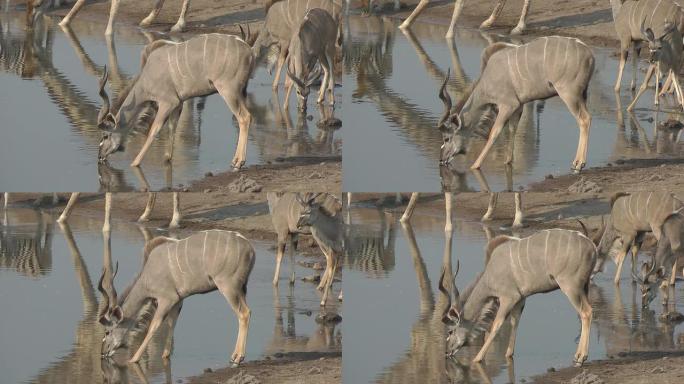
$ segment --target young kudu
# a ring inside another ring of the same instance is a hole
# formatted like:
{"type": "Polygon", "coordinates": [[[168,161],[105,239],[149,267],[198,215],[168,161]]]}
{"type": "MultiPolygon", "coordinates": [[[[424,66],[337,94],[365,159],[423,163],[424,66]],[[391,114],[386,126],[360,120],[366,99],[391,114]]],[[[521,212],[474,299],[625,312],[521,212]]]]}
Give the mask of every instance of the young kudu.
{"type": "MultiPolygon", "coordinates": [[[[581,334],[574,361],[579,366],[587,359],[592,311],[587,295],[592,271],[598,254],[594,242],[585,235],[576,231],[560,229],[540,230],[527,238],[499,236],[491,240],[486,247],[485,269],[469,288],[464,296],[460,297],[454,281],[451,295],[452,304],[444,312],[443,320],[448,326],[447,355],[453,355],[462,347],[471,343],[485,332],[488,319],[495,310],[496,315],[482,347],[473,362],[481,362],[503,323],[510,315],[512,329],[506,356],[513,356],[517,328],[527,296],[561,289],[581,317],[581,334]]],[[[449,275],[443,272],[439,285],[442,292],[448,294],[449,275]]],[[[458,272],[457,266],[454,280],[458,272]]]]}
{"type": "MultiPolygon", "coordinates": [[[[116,15],[118,11],[120,0],[111,0],[111,4],[108,22],[105,33],[105,35],[111,36],[113,32],[116,15]]],[[[179,18],[176,24],[171,28],[171,32],[181,32],[185,27],[185,17],[191,0],[183,0],[179,18]]],[[[148,16],[141,21],[140,27],[147,27],[152,24],[160,12],[165,0],[156,0],[155,6],[148,16]]],[[[85,4],[85,0],[77,0],[76,2],[67,15],[59,23],[60,26],[68,26],[77,14],[85,4]]]]}
{"type": "Polygon", "coordinates": [[[633,100],[627,108],[628,111],[632,111],[636,105],[638,100],[647,88],[653,73],[657,71],[656,76],[656,81],[655,104],[658,105],[659,91],[658,77],[667,78],[666,84],[662,87],[664,92],[671,83],[674,88],[678,105],[684,106],[684,97],[678,77],[680,72],[682,56],[684,49],[684,45],[682,41],[682,35],[679,31],[674,23],[667,22],[661,29],[657,38],[653,29],[649,28],[642,30],[643,38],[648,42],[649,56],[649,62],[650,64],[642,84],[633,100]]]}
{"type": "MultiPolygon", "coordinates": [[[[455,25],[463,9],[466,0],[455,0],[453,13],[446,38],[452,38],[454,35],[455,25]]],[[[428,4],[431,0],[420,0],[417,6],[409,16],[398,28],[404,29],[409,28],[414,21],[428,4]]],[[[498,0],[497,3],[488,19],[483,22],[480,26],[481,29],[492,27],[498,17],[501,13],[505,4],[506,0],[498,0]]],[[[526,29],[526,20],[530,5],[531,0],[524,0],[524,2],[519,22],[511,32],[511,34],[520,34],[526,29]]]]}
{"type": "Polygon", "coordinates": [[[263,49],[274,49],[278,55],[272,89],[277,90],[283,66],[288,58],[290,41],[297,32],[299,27],[308,11],[315,8],[319,8],[328,12],[334,19],[336,28],[342,27],[340,22],[342,9],[341,1],[337,0],[276,0],[267,2],[265,9],[266,13],[264,24],[253,46],[257,59],[263,49]]]}
{"type": "MultiPolygon", "coordinates": [[[[281,264],[286,246],[289,242],[290,252],[290,256],[291,274],[290,283],[294,284],[294,253],[298,240],[298,235],[302,233],[312,233],[308,227],[301,228],[298,224],[301,215],[305,208],[297,198],[298,194],[294,193],[284,193],[268,192],[267,197],[268,203],[273,225],[277,235],[277,243],[276,266],[273,281],[274,286],[278,285],[281,264]]],[[[334,196],[327,194],[321,194],[314,197],[314,200],[324,208],[330,216],[335,216],[339,214],[341,210],[341,204],[334,196]]],[[[319,289],[324,287],[322,280],[319,289]]]]}
{"type": "Polygon", "coordinates": [[[295,198],[303,208],[297,223],[297,228],[310,227],[312,235],[326,257],[326,268],[322,276],[318,289],[324,290],[320,305],[323,306],[326,304],[328,295],[333,283],[338,264],[343,256],[345,243],[344,239],[345,231],[344,224],[341,214],[331,215],[317,200],[318,194],[308,195],[303,199],[298,193],[295,198]]]}
{"type": "MultiPolygon", "coordinates": [[[[470,168],[478,170],[507,122],[513,139],[525,103],[557,96],[561,98],[577,121],[580,132],[577,152],[571,167],[578,173],[585,165],[591,119],[586,103],[588,87],[594,70],[594,57],[591,49],[578,39],[555,36],[537,38],[524,45],[495,43],[487,47],[482,54],[481,75],[461,102],[452,108],[451,98],[446,90],[449,74],[445,78],[438,95],[446,108],[437,125],[443,135],[440,157],[441,164],[447,164],[457,155],[466,153],[470,138],[474,133],[484,116],[496,112],[496,117],[485,146],[470,168]]],[[[509,144],[509,152],[505,164],[513,163],[513,146],[509,144]]]]}
{"type": "Polygon", "coordinates": [[[611,197],[611,214],[606,224],[598,246],[599,258],[594,273],[602,271],[606,258],[610,255],[617,265],[614,283],[618,285],[625,257],[631,248],[632,256],[632,277],[636,276],[636,268],[637,256],[646,232],[652,232],[656,240],[660,241],[662,234],[661,229],[666,218],[673,212],[682,208],[684,204],[671,193],[664,191],[643,191],[632,193],[617,193],[611,197]]]}
{"type": "MultiPolygon", "coordinates": [[[[661,32],[667,21],[671,21],[677,26],[680,33],[684,32],[684,13],[679,5],[673,0],[629,0],[625,1],[619,0],[611,0],[615,27],[620,43],[620,59],[618,73],[615,86],[615,92],[619,92],[626,62],[631,47],[632,49],[632,77],[630,89],[635,89],[638,57],[641,49],[641,43],[647,39],[643,32],[647,29],[661,32]]],[[[648,72],[652,75],[652,68],[648,72]]]]}
{"type": "MultiPolygon", "coordinates": [[[[173,215],[168,228],[179,228],[181,217],[179,192],[173,192],[173,215]]],[[[60,216],[56,222],[63,223],[67,221],[81,193],[79,192],[73,192],[70,196],[68,203],[60,216]]],[[[147,202],[144,211],[138,219],[138,222],[147,222],[155,206],[157,194],[153,192],[149,192],[147,202]]],[[[111,207],[111,193],[107,192],[105,195],[105,219],[103,231],[108,231],[110,227],[111,207]]]]}
{"type": "MultiPolygon", "coordinates": [[[[99,320],[106,330],[102,345],[102,356],[111,356],[120,347],[126,344],[127,335],[136,325],[139,311],[150,301],[154,301],[157,307],[144,339],[136,352],[129,361],[138,362],[152,337],[164,320],[168,321],[172,333],[184,299],[190,296],[218,290],[224,295],[238,318],[239,328],[235,349],[231,357],[231,363],[235,366],[244,360],[251,311],[246,302],[246,288],[255,260],[254,250],[249,241],[237,232],[218,230],[201,231],[181,240],[162,237],[158,237],[150,241],[144,248],[144,264],[139,274],[119,299],[112,282],[110,292],[105,289],[100,289],[107,300],[107,304],[102,312],[99,320]]],[[[166,349],[164,357],[168,357],[170,350],[166,349]]],[[[100,281],[102,285],[106,271],[100,281]]]]}
{"type": "Polygon", "coordinates": [[[145,154],[150,147],[155,137],[172,113],[178,113],[183,101],[195,97],[219,93],[237,119],[240,130],[235,154],[231,164],[235,168],[240,168],[245,162],[249,127],[252,117],[246,105],[246,94],[248,82],[254,67],[254,59],[250,45],[245,41],[252,41],[248,34],[242,33],[242,38],[233,35],[221,34],[206,34],[197,36],[181,43],[162,40],[154,41],[145,47],[142,54],[141,71],[129,88],[123,92],[117,103],[111,109],[108,97],[104,89],[107,78],[106,71],[100,83],[100,95],[103,100],[103,106],[98,117],[98,125],[106,131],[100,144],[99,161],[105,161],[110,154],[123,149],[124,138],[132,128],[134,122],[140,111],[151,103],[156,104],[156,115],[147,136],[146,142],[130,166],[139,166],[145,154]]]}
{"type": "Polygon", "coordinates": [[[334,106],[334,90],[335,84],[333,68],[340,30],[337,26],[335,19],[325,9],[315,8],[308,11],[298,29],[293,35],[288,49],[289,57],[287,68],[288,77],[285,83],[284,109],[288,109],[289,105],[288,101],[293,85],[296,85],[296,91],[299,110],[305,112],[310,87],[314,81],[318,79],[319,72],[313,70],[318,62],[323,71],[323,78],[320,88],[317,103],[321,104],[325,99],[327,90],[329,94],[329,104],[334,106]]]}

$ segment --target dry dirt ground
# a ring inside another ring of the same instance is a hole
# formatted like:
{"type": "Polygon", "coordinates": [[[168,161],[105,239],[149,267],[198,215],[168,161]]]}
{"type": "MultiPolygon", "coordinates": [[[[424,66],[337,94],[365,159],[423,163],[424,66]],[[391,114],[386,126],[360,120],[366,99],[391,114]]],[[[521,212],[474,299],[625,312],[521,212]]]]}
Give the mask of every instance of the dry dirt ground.
{"type": "MultiPolygon", "coordinates": [[[[303,158],[299,159],[290,159],[286,162],[251,166],[237,172],[227,171],[214,176],[201,178],[185,189],[190,191],[219,190],[228,189],[230,184],[241,177],[247,177],[249,182],[260,186],[263,191],[301,191],[314,190],[324,192],[340,193],[342,184],[341,157],[335,156],[330,158],[318,159],[303,158]]],[[[207,0],[192,0],[186,18],[187,23],[185,35],[214,32],[239,33],[238,24],[249,26],[252,33],[257,33],[262,24],[265,14],[263,8],[264,0],[231,0],[227,1],[207,0]]],[[[157,0],[122,0],[116,20],[119,29],[137,27],[138,23],[149,14],[157,0]]],[[[155,22],[148,30],[164,32],[168,32],[177,20],[183,0],[167,0],[155,22]]],[[[110,1],[95,1],[86,3],[75,20],[87,20],[102,23],[103,33],[109,12],[110,1]]],[[[69,2],[60,8],[48,10],[47,15],[61,17],[67,14],[73,2],[69,2]]],[[[23,7],[24,0],[11,0],[11,6],[23,7]]],[[[239,182],[236,190],[242,190],[239,182]]]]}
{"type": "MultiPolygon", "coordinates": [[[[181,231],[192,230],[221,229],[238,231],[250,239],[268,241],[272,241],[275,247],[276,237],[268,210],[265,193],[232,193],[218,191],[213,193],[180,193],[180,201],[182,214],[181,231]]],[[[251,384],[264,383],[341,383],[341,352],[329,353],[286,353],[262,360],[247,362],[236,369],[226,368],[204,374],[184,381],[197,384],[214,383],[251,384]],[[241,371],[243,376],[236,377],[241,371]]],[[[147,199],[147,193],[114,193],[112,200],[112,227],[116,230],[117,224],[135,222],[144,209],[147,199]]],[[[102,220],[104,215],[104,194],[82,194],[71,214],[91,217],[102,220]]],[[[154,228],[167,226],[172,212],[172,193],[157,193],[155,208],[149,222],[144,225],[154,228]]],[[[306,264],[321,263],[325,266],[325,259],[311,236],[301,235],[298,250],[300,254],[304,255],[306,264]]],[[[42,194],[12,193],[10,202],[17,205],[33,204],[42,199],[41,206],[47,208],[51,206],[51,194],[42,194]]],[[[69,194],[60,194],[60,203],[52,209],[56,217],[62,210],[69,194]]]]}

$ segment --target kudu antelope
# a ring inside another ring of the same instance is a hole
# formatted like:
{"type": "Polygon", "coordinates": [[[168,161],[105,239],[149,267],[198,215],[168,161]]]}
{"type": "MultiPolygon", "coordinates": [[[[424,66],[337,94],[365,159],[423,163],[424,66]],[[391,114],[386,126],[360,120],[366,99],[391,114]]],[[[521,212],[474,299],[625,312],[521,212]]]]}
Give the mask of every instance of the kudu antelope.
{"type": "Polygon", "coordinates": [[[632,111],[638,100],[647,88],[651,78],[654,72],[658,71],[656,78],[656,83],[655,104],[659,105],[658,77],[666,78],[667,80],[663,87],[663,92],[669,87],[670,83],[673,86],[679,106],[684,107],[684,97],[678,77],[680,72],[682,56],[684,49],[684,45],[682,41],[682,35],[679,31],[674,23],[668,22],[663,27],[657,38],[653,29],[649,28],[641,31],[645,39],[648,43],[649,55],[649,67],[642,84],[633,100],[627,108],[628,111],[632,111]]]}
{"type": "Polygon", "coordinates": [[[297,222],[297,228],[309,227],[314,238],[324,254],[326,258],[326,268],[321,278],[318,290],[323,289],[323,296],[321,300],[321,307],[326,304],[328,295],[333,283],[338,264],[340,262],[344,252],[344,223],[340,214],[332,215],[316,200],[318,195],[307,195],[304,199],[298,193],[295,198],[303,208],[297,222]]]}
{"type": "MultiPolygon", "coordinates": [[[[277,235],[277,242],[276,265],[273,281],[274,286],[278,285],[281,264],[286,246],[289,242],[290,252],[290,256],[291,274],[290,283],[294,283],[294,249],[296,248],[298,240],[298,235],[302,233],[312,233],[309,227],[300,227],[298,223],[305,208],[297,198],[298,194],[294,193],[282,193],[268,192],[267,197],[272,222],[277,235]]],[[[334,196],[327,194],[314,195],[314,201],[322,207],[329,215],[334,216],[338,215],[341,210],[341,204],[334,196]]],[[[324,286],[322,280],[319,289],[324,286]]],[[[324,247],[319,244],[322,250],[324,247]]]]}
{"type": "MultiPolygon", "coordinates": [[[[120,0],[111,0],[111,4],[107,26],[104,34],[110,37],[113,33],[116,15],[118,11],[120,0]]],[[[160,12],[165,0],[156,0],[155,6],[148,16],[143,19],[140,23],[140,27],[148,27],[153,23],[160,12]]],[[[191,0],[183,0],[179,18],[175,25],[171,28],[171,32],[181,32],[185,27],[185,17],[191,0]]],[[[85,4],[85,0],[77,0],[76,2],[69,12],[59,23],[60,26],[68,26],[77,14],[85,4]]]]}
{"type": "MultiPolygon", "coordinates": [[[[641,43],[647,39],[643,32],[647,29],[654,31],[663,31],[663,28],[668,20],[672,21],[677,27],[680,33],[684,33],[684,13],[676,1],[672,0],[629,0],[625,1],[619,0],[611,0],[615,28],[620,42],[620,59],[618,73],[614,90],[619,93],[624,69],[630,48],[632,48],[632,78],[630,88],[635,90],[638,57],[641,49],[641,43]]],[[[648,72],[652,74],[652,68],[648,72]]]]}
{"type": "MultiPolygon", "coordinates": [[[[443,271],[439,286],[440,290],[451,297],[450,306],[444,311],[443,320],[448,326],[447,355],[453,355],[463,346],[471,344],[486,331],[486,323],[497,306],[496,315],[482,347],[473,361],[478,363],[482,360],[504,321],[510,316],[512,327],[506,357],[513,356],[518,323],[524,307],[526,298],[532,295],[561,289],[581,317],[581,335],[574,359],[575,365],[580,365],[587,359],[592,311],[587,295],[592,271],[598,254],[594,242],[585,235],[576,231],[560,229],[551,229],[537,232],[528,237],[519,238],[502,235],[494,238],[487,245],[485,252],[485,268],[462,298],[454,281],[451,295],[446,289],[450,277],[443,271]]],[[[457,265],[454,280],[459,271],[457,265]]]]}
{"type": "MultiPolygon", "coordinates": [[[[246,41],[252,41],[248,30],[246,34],[242,30],[242,38],[233,35],[221,34],[206,34],[197,36],[181,43],[177,43],[165,40],[157,40],[147,45],[142,52],[141,72],[129,87],[123,93],[115,105],[111,107],[104,87],[108,78],[106,70],[101,80],[99,93],[103,100],[103,106],[98,116],[98,125],[106,131],[100,144],[98,159],[104,162],[110,154],[123,149],[124,138],[132,128],[131,124],[142,108],[151,102],[156,104],[157,112],[148,134],[146,142],[130,166],[139,166],[145,154],[150,147],[155,137],[172,113],[178,113],[183,101],[195,97],[219,93],[237,119],[240,130],[235,154],[231,164],[235,168],[240,168],[245,162],[249,127],[251,123],[251,115],[246,106],[246,97],[247,85],[254,67],[254,59],[250,46],[246,41]]],[[[172,152],[167,160],[171,160],[172,152]]]]}
{"type": "MultiPolygon", "coordinates": [[[[446,38],[452,38],[454,34],[455,25],[460,15],[465,4],[465,0],[455,0],[453,13],[446,38]]],[[[414,21],[428,4],[431,0],[420,0],[417,6],[409,16],[398,28],[404,29],[409,28],[414,21]]],[[[483,22],[480,26],[481,29],[492,27],[498,17],[501,13],[505,4],[506,0],[498,0],[497,3],[488,19],[483,22]]],[[[520,34],[526,29],[526,20],[530,5],[531,0],[524,0],[524,2],[519,21],[515,28],[511,32],[511,34],[520,34]]]]}
{"type": "Polygon", "coordinates": [[[293,85],[296,85],[296,91],[299,111],[305,112],[310,87],[318,78],[320,73],[313,68],[318,64],[323,71],[323,79],[320,88],[317,103],[323,103],[326,96],[326,90],[329,94],[329,104],[334,106],[334,90],[335,84],[333,68],[340,29],[336,25],[335,19],[325,9],[315,8],[308,11],[298,29],[293,35],[288,48],[289,54],[287,69],[288,78],[285,83],[284,109],[288,109],[289,105],[288,101],[293,85]]]}
{"type": "MultiPolygon", "coordinates": [[[[172,333],[184,299],[190,296],[218,290],[224,295],[238,318],[239,328],[235,349],[231,357],[231,363],[236,366],[244,360],[246,344],[251,312],[246,302],[246,288],[255,260],[254,250],[249,241],[237,232],[217,230],[201,231],[181,240],[162,237],[158,237],[150,241],[144,248],[144,264],[139,274],[121,297],[117,298],[113,285],[110,294],[101,289],[108,304],[101,313],[99,320],[106,330],[102,345],[102,356],[112,356],[117,349],[125,344],[128,333],[136,326],[137,314],[149,300],[155,301],[157,307],[144,340],[129,361],[134,362],[139,361],[151,338],[164,320],[168,321],[172,333]]],[[[170,350],[166,349],[163,357],[168,357],[170,350]]]]}
{"type": "MultiPolygon", "coordinates": [[[[483,116],[496,111],[496,117],[486,144],[470,169],[479,169],[495,141],[507,122],[513,138],[525,103],[557,96],[561,98],[577,121],[580,133],[576,155],[571,167],[578,173],[585,165],[591,119],[586,103],[588,87],[594,68],[594,57],[591,49],[578,39],[555,36],[537,38],[522,46],[496,42],[487,47],[482,54],[481,75],[461,102],[452,108],[451,98],[446,90],[449,74],[448,72],[438,94],[446,109],[437,125],[443,136],[440,157],[441,164],[447,164],[457,155],[466,153],[470,136],[474,133],[483,116]]],[[[512,145],[505,163],[512,163],[513,151],[512,145]]]]}
{"type": "MultiPolygon", "coordinates": [[[[181,214],[179,192],[173,192],[173,213],[172,218],[169,224],[169,228],[177,228],[180,226],[181,214]]],[[[56,222],[63,223],[67,221],[76,203],[81,193],[79,192],[72,192],[65,208],[60,216],[56,222]]],[[[157,194],[153,192],[149,192],[145,208],[138,220],[138,222],[147,222],[155,206],[157,194]]],[[[105,211],[103,231],[109,231],[110,227],[110,223],[112,199],[111,193],[107,192],[105,195],[105,211]]]]}
{"type": "Polygon", "coordinates": [[[277,52],[276,70],[273,81],[272,88],[277,90],[283,66],[288,58],[290,41],[297,31],[305,16],[310,9],[319,8],[325,10],[334,18],[337,29],[341,27],[340,18],[341,20],[342,5],[340,0],[277,0],[268,2],[265,7],[266,17],[262,28],[253,46],[256,58],[260,56],[262,50],[266,49],[272,52],[277,52]]]}
{"type": "Polygon", "coordinates": [[[617,267],[614,279],[614,284],[618,285],[624,260],[631,247],[632,257],[632,277],[636,276],[636,270],[637,256],[646,232],[651,232],[659,242],[663,234],[661,229],[666,218],[673,212],[682,208],[684,204],[671,193],[664,191],[642,191],[633,193],[617,193],[611,197],[611,212],[598,245],[599,258],[594,273],[602,271],[606,259],[609,255],[615,262],[617,267]]]}
{"type": "Polygon", "coordinates": [[[663,305],[667,305],[669,296],[669,286],[675,284],[677,268],[677,260],[683,254],[684,248],[684,215],[681,207],[672,212],[663,219],[660,228],[660,238],[658,242],[656,252],[651,261],[641,265],[640,276],[634,276],[635,279],[640,282],[641,286],[642,300],[642,307],[647,307],[656,295],[655,287],[659,285],[662,297],[662,301],[663,305]]]}

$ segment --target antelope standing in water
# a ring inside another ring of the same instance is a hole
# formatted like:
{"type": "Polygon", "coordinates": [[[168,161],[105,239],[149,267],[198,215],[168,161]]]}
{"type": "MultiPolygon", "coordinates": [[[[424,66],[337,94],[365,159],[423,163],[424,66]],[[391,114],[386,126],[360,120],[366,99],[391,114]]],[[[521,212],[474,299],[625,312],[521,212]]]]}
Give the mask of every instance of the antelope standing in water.
{"type": "MultiPolygon", "coordinates": [[[[576,155],[571,167],[578,173],[585,165],[591,119],[586,103],[588,87],[594,68],[594,57],[591,49],[578,39],[555,36],[537,38],[524,45],[494,43],[487,47],[482,54],[481,75],[464,98],[452,108],[451,98],[446,90],[449,74],[448,72],[438,94],[446,109],[437,125],[443,136],[439,163],[448,164],[457,155],[466,153],[470,138],[485,114],[497,113],[485,146],[470,169],[479,169],[495,141],[508,122],[511,138],[513,138],[525,103],[557,96],[561,98],[577,121],[580,133],[576,155]]],[[[512,163],[513,149],[511,145],[505,164],[512,163]]]]}
{"type": "Polygon", "coordinates": [[[637,256],[646,232],[652,232],[656,240],[660,241],[662,234],[662,227],[665,220],[671,213],[682,208],[684,204],[671,193],[664,191],[643,191],[632,193],[617,193],[611,197],[611,212],[598,245],[599,258],[594,273],[602,271],[606,258],[610,255],[617,267],[614,279],[614,284],[618,284],[625,258],[631,247],[632,257],[632,277],[636,277],[637,256]]]}
{"type": "Polygon", "coordinates": [[[334,18],[336,27],[340,28],[340,23],[342,8],[341,1],[337,0],[275,0],[267,2],[265,7],[266,17],[262,28],[253,46],[255,56],[259,57],[262,50],[267,49],[278,54],[272,89],[277,90],[283,66],[288,58],[290,41],[297,31],[305,16],[310,9],[319,8],[325,10],[334,18]]]}
{"type": "MultiPolygon", "coordinates": [[[[219,93],[237,119],[240,130],[235,154],[231,163],[232,167],[238,169],[245,163],[249,127],[252,117],[246,105],[246,95],[248,82],[254,67],[254,59],[250,45],[245,41],[252,41],[248,29],[247,34],[242,33],[242,38],[233,35],[221,34],[205,34],[194,37],[182,43],[177,43],[165,40],[157,40],[147,45],[142,52],[141,72],[127,89],[123,93],[115,105],[110,107],[109,99],[104,89],[107,79],[106,70],[101,80],[99,93],[103,100],[103,105],[98,116],[98,125],[106,131],[100,144],[98,159],[104,162],[110,154],[123,149],[124,138],[132,128],[132,123],[143,108],[151,102],[156,103],[157,111],[144,145],[130,166],[138,167],[152,142],[171,114],[178,113],[183,101],[195,97],[219,93]]],[[[172,153],[167,160],[171,160],[172,153]]]]}
{"type": "MultiPolygon", "coordinates": [[[[577,366],[582,365],[588,355],[592,310],[588,297],[590,277],[598,256],[594,242],[585,235],[576,231],[560,229],[541,230],[526,238],[497,236],[488,243],[485,252],[485,268],[462,298],[454,282],[452,292],[448,292],[449,275],[443,270],[439,285],[441,291],[451,297],[451,303],[444,313],[443,320],[448,326],[447,355],[453,355],[463,346],[471,344],[486,331],[483,323],[492,312],[497,312],[482,347],[472,362],[481,362],[504,321],[510,316],[512,327],[506,357],[513,357],[517,329],[527,296],[561,289],[581,317],[581,334],[574,361],[577,366]]],[[[458,264],[453,277],[455,281],[458,270],[458,264]]]]}
{"type": "MultiPolygon", "coordinates": [[[[120,0],[111,0],[111,4],[107,26],[104,34],[110,37],[113,33],[116,15],[118,11],[120,0]]],[[[171,32],[181,32],[185,27],[185,17],[191,0],[183,0],[179,18],[176,24],[171,28],[171,32]]],[[[84,5],[85,0],[77,0],[76,2],[69,12],[59,23],[60,26],[68,26],[84,5]]],[[[152,24],[160,12],[165,0],[157,0],[155,6],[148,16],[141,21],[140,27],[147,27],[152,24]]]]}
{"type": "MultiPolygon", "coordinates": [[[[218,230],[201,231],[181,240],[162,237],[153,238],[144,248],[144,264],[139,274],[119,299],[112,283],[110,292],[101,289],[107,304],[101,313],[99,321],[105,328],[106,332],[102,344],[102,356],[112,356],[117,349],[125,344],[128,333],[136,326],[138,313],[148,301],[154,300],[157,306],[144,339],[134,355],[130,358],[129,362],[138,362],[151,339],[163,321],[167,321],[172,335],[184,299],[190,296],[218,290],[224,295],[238,318],[239,328],[235,349],[231,356],[231,365],[236,366],[244,360],[251,311],[246,302],[246,288],[255,260],[254,250],[249,241],[237,232],[218,230]]],[[[165,349],[163,357],[168,358],[171,352],[170,347],[165,349]]],[[[104,271],[100,283],[101,288],[106,271],[104,271]]]]}

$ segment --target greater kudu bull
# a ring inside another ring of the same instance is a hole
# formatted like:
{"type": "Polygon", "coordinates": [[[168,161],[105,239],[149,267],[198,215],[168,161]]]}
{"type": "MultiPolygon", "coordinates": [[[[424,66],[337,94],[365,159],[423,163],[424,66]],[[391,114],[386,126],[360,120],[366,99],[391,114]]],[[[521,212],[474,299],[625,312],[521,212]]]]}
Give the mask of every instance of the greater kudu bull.
{"type": "Polygon", "coordinates": [[[145,154],[150,147],[155,137],[171,114],[178,113],[183,101],[195,97],[204,96],[218,92],[236,117],[240,128],[236,152],[231,164],[236,169],[245,164],[248,133],[252,118],[245,101],[248,82],[254,67],[254,59],[250,45],[245,41],[251,41],[249,31],[241,37],[224,34],[210,34],[200,35],[181,43],[164,40],[154,41],[145,47],[142,54],[141,71],[130,87],[125,90],[115,105],[111,109],[108,97],[104,89],[107,79],[106,70],[100,83],[100,95],[103,100],[103,106],[98,117],[98,125],[106,130],[101,141],[98,158],[104,162],[110,154],[123,148],[124,139],[142,108],[151,103],[156,103],[157,111],[146,141],[131,166],[139,166],[145,154]]]}
{"type": "MultiPolygon", "coordinates": [[[[496,111],[496,117],[486,144],[470,169],[479,169],[495,141],[507,122],[513,138],[525,103],[557,96],[561,98],[577,121],[580,132],[577,150],[572,166],[575,171],[580,171],[585,165],[591,119],[586,103],[588,87],[594,70],[594,57],[590,48],[579,39],[565,37],[552,36],[537,38],[522,46],[496,42],[487,47],[482,54],[481,74],[466,97],[453,108],[446,86],[449,77],[448,72],[438,94],[446,107],[438,125],[443,137],[440,158],[440,163],[447,164],[458,154],[465,154],[470,137],[476,129],[483,115],[496,111]]],[[[512,163],[513,150],[511,146],[506,163],[512,163]]]]}
{"type": "MultiPolygon", "coordinates": [[[[560,229],[538,231],[527,238],[499,236],[488,242],[486,249],[485,268],[461,298],[454,282],[452,292],[448,293],[449,276],[444,269],[440,281],[440,290],[451,297],[452,303],[444,312],[443,321],[448,325],[447,354],[452,356],[462,347],[471,343],[485,332],[485,326],[493,311],[496,315],[483,345],[473,362],[478,362],[482,360],[504,321],[510,316],[512,329],[506,356],[513,356],[517,327],[527,296],[561,289],[581,317],[581,334],[574,361],[579,366],[587,359],[592,311],[587,295],[592,271],[596,262],[597,252],[594,242],[585,235],[576,231],[560,229]]],[[[454,279],[459,271],[457,266],[454,279]]]]}
{"type": "MultiPolygon", "coordinates": [[[[255,260],[254,250],[249,241],[237,232],[217,230],[201,231],[181,240],[162,237],[157,237],[146,244],[144,251],[144,264],[139,274],[118,300],[112,283],[110,292],[102,288],[103,296],[107,298],[107,304],[102,312],[99,321],[107,329],[102,346],[102,356],[110,356],[120,347],[125,344],[128,333],[136,326],[138,313],[149,300],[155,301],[157,307],[146,335],[137,351],[129,361],[134,362],[139,361],[149,342],[164,320],[168,321],[172,333],[184,299],[189,296],[219,290],[227,300],[238,317],[239,329],[235,349],[231,357],[231,364],[236,366],[244,359],[247,336],[251,312],[246,302],[246,288],[255,260]]],[[[166,348],[164,357],[168,357],[170,350],[166,348]]],[[[104,279],[106,272],[104,270],[100,283],[104,279]]]]}

